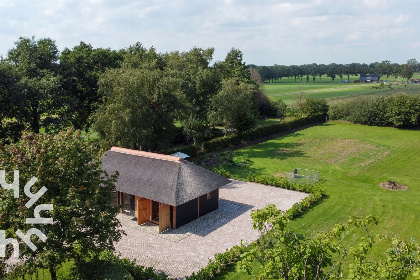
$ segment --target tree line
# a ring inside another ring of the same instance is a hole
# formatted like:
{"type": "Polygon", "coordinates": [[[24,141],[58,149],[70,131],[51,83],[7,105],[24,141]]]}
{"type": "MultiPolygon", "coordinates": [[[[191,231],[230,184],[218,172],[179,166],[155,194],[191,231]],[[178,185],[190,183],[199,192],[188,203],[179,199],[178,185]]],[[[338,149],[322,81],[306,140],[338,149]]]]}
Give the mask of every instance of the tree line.
{"type": "Polygon", "coordinates": [[[46,38],[38,39],[21,37],[5,58],[0,59],[0,107],[1,132],[0,138],[17,140],[25,129],[35,133],[42,131],[54,133],[69,127],[87,131],[93,127],[108,145],[117,145],[138,149],[161,149],[173,144],[174,137],[179,134],[195,142],[209,137],[214,126],[218,125],[241,132],[253,127],[259,115],[277,114],[276,103],[270,101],[263,93],[259,86],[252,78],[248,66],[242,61],[242,51],[232,48],[224,60],[212,63],[214,49],[194,48],[187,52],[158,53],[153,47],[148,49],[138,43],[120,50],[94,48],[89,44],[82,42],[71,49],[66,48],[60,53],[52,39],[46,38]]]}
{"type": "Polygon", "coordinates": [[[351,76],[365,74],[374,74],[378,75],[380,81],[382,76],[387,78],[391,77],[409,79],[413,76],[413,73],[420,71],[420,63],[415,59],[410,59],[404,64],[392,63],[388,60],[368,64],[364,63],[336,64],[337,63],[325,64],[315,64],[317,63],[298,65],[292,65],[288,66],[284,65],[262,66],[250,65],[260,76],[261,81],[274,82],[279,81],[283,78],[288,77],[293,77],[297,81],[301,82],[305,79],[308,83],[311,75],[313,82],[318,78],[319,82],[323,76],[329,77],[334,81],[338,76],[341,79],[346,76],[349,81],[351,76]]]}

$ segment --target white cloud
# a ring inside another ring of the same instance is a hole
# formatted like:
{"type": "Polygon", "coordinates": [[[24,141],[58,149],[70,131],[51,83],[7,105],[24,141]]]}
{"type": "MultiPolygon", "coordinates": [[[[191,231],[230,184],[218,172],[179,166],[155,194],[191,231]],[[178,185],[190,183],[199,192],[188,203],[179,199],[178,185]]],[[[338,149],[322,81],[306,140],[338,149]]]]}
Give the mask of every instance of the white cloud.
{"type": "Polygon", "coordinates": [[[147,47],[154,45],[159,52],[166,52],[174,50],[186,51],[195,46],[216,48],[215,59],[223,59],[226,53],[233,47],[242,49],[245,62],[264,65],[281,64],[326,63],[369,62],[387,59],[401,63],[417,54],[412,46],[418,44],[414,36],[410,36],[406,33],[420,25],[420,20],[416,13],[420,6],[417,0],[402,0],[397,3],[386,0],[375,0],[352,2],[341,0],[302,0],[288,1],[268,0],[264,1],[250,0],[205,0],[201,1],[125,0],[89,0],[84,1],[64,0],[26,1],[20,0],[10,1],[0,0],[0,54],[5,55],[19,36],[49,37],[55,40],[60,49],[67,47],[72,48],[82,40],[96,47],[109,47],[115,49],[126,47],[138,41],[147,47]],[[379,57],[382,55],[391,55],[391,57],[379,57]]]}

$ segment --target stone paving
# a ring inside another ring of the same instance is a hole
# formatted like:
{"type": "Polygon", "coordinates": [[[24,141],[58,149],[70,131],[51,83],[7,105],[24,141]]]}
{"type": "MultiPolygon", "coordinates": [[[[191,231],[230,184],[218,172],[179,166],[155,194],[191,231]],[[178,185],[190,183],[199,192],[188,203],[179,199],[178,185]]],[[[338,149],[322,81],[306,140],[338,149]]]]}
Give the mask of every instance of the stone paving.
{"type": "Polygon", "coordinates": [[[116,246],[116,252],[120,251],[123,257],[127,257],[131,259],[136,259],[139,265],[153,267],[158,271],[163,271],[171,277],[183,278],[199,270],[208,264],[208,260],[218,253],[222,253],[233,246],[254,241],[258,238],[258,232],[253,229],[250,214],[252,209],[259,209],[268,204],[275,204],[279,209],[286,210],[309,195],[307,194],[263,185],[255,183],[232,180],[229,184],[220,189],[220,205],[219,209],[175,230],[171,230],[159,235],[156,226],[145,225],[140,227],[128,216],[119,215],[122,222],[122,229],[127,233],[116,246]]]}
{"type": "Polygon", "coordinates": [[[178,242],[183,239],[191,235],[201,229],[207,227],[220,220],[227,215],[234,212],[242,207],[243,205],[239,203],[236,203],[222,199],[220,199],[219,204],[219,209],[205,215],[185,225],[175,229],[170,229],[163,232],[159,234],[159,227],[157,224],[150,222],[140,225],[137,224],[137,221],[134,215],[120,214],[117,216],[124,226],[128,227],[148,233],[174,242],[178,242]]]}

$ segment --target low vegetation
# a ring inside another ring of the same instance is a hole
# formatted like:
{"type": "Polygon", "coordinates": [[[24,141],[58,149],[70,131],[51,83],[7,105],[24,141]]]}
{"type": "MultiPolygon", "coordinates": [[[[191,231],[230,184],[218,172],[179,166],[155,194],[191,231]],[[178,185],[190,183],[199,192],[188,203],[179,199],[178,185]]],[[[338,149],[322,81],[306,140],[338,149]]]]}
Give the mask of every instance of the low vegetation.
{"type": "MultiPolygon", "coordinates": [[[[299,167],[320,171],[320,183],[326,195],[325,199],[310,211],[289,223],[288,228],[297,232],[310,232],[319,233],[339,223],[343,223],[350,217],[355,216],[372,215],[378,219],[378,226],[371,229],[372,235],[394,233],[408,242],[411,238],[420,239],[420,232],[417,226],[420,222],[417,214],[419,210],[416,199],[420,192],[418,170],[420,154],[418,149],[420,136],[418,131],[402,130],[386,127],[374,127],[336,122],[330,122],[283,136],[279,138],[238,150],[233,152],[233,160],[246,159],[247,164],[226,164],[223,168],[235,178],[245,180],[249,174],[269,175],[283,177],[287,172],[299,167]],[[396,181],[408,187],[405,191],[394,191],[381,188],[378,184],[389,180],[396,181]]],[[[369,255],[375,259],[380,259],[388,244],[378,243],[376,248],[369,255]]],[[[239,279],[247,276],[238,271],[232,271],[223,277],[227,279],[239,279]]]]}
{"type": "Polygon", "coordinates": [[[398,95],[380,96],[367,96],[337,101],[330,105],[328,114],[331,120],[346,120],[355,123],[376,126],[390,126],[404,128],[412,128],[420,126],[420,95],[396,94],[398,95]]]}

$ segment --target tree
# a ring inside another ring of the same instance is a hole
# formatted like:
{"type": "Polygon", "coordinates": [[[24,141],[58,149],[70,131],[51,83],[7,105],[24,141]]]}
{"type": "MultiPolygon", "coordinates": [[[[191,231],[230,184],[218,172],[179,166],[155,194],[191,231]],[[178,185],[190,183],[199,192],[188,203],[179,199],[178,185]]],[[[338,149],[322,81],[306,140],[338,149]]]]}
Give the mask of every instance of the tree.
{"type": "Polygon", "coordinates": [[[301,66],[297,65],[292,65],[290,66],[289,67],[289,74],[290,76],[295,78],[295,83],[297,79],[297,78],[302,76],[303,75],[303,71],[301,66]]]}
{"type": "MultiPolygon", "coordinates": [[[[85,258],[89,253],[98,253],[105,249],[113,249],[113,243],[121,238],[120,224],[116,217],[119,208],[111,206],[112,198],[112,193],[115,189],[116,176],[108,177],[101,168],[101,157],[91,144],[78,132],[68,129],[53,136],[46,134],[24,134],[20,142],[12,145],[0,147],[0,170],[6,170],[6,179],[9,183],[13,182],[14,170],[19,170],[19,187],[21,196],[15,200],[13,191],[0,188],[0,229],[6,229],[7,238],[15,238],[15,231],[18,229],[26,233],[31,227],[35,227],[48,237],[44,242],[38,239],[31,239],[38,249],[33,251],[21,241],[20,248],[20,259],[31,267],[48,268],[52,279],[57,280],[56,269],[65,261],[71,259],[77,260],[85,258]],[[42,218],[53,218],[53,224],[43,224],[31,225],[24,222],[26,218],[34,217],[34,206],[26,207],[23,191],[25,183],[33,177],[37,179],[31,188],[31,192],[35,194],[44,187],[48,190],[36,201],[36,205],[47,204],[52,204],[54,208],[47,212],[41,212],[42,218]]],[[[7,252],[10,257],[11,251],[9,247],[7,252]]]]}
{"type": "Polygon", "coordinates": [[[180,80],[179,87],[180,95],[179,95],[181,107],[176,118],[181,122],[184,135],[191,139],[195,142],[201,140],[210,135],[210,126],[208,118],[208,110],[211,98],[217,93],[221,85],[220,75],[209,65],[212,59],[214,48],[207,49],[193,48],[191,51],[182,53],[174,52],[166,55],[164,59],[166,65],[164,71],[168,75],[177,76],[180,80]]]}
{"type": "Polygon", "coordinates": [[[322,76],[326,74],[327,66],[324,64],[319,64],[317,67],[317,74],[319,78],[319,81],[321,81],[322,76]]]}
{"type": "Polygon", "coordinates": [[[95,49],[89,44],[80,41],[80,44],[72,49],[65,48],[61,54],[60,59],[60,71],[64,79],[64,88],[69,99],[66,115],[76,129],[83,129],[88,130],[90,125],[88,121],[89,117],[100,103],[100,98],[98,94],[98,83],[99,77],[106,69],[119,67],[123,59],[122,54],[108,49],[95,49]]]}
{"type": "Polygon", "coordinates": [[[413,74],[414,74],[413,67],[407,64],[402,64],[400,68],[400,72],[403,79],[407,79],[407,81],[412,78],[413,74]]]}
{"type": "Polygon", "coordinates": [[[341,279],[345,277],[344,272],[349,271],[345,279],[405,279],[410,275],[417,275],[417,280],[420,270],[420,246],[413,240],[407,241],[396,236],[382,235],[373,236],[368,229],[373,225],[377,224],[377,220],[371,216],[351,218],[346,224],[336,224],[331,228],[316,234],[299,233],[287,228],[288,220],[285,212],[276,209],[275,205],[269,205],[262,209],[252,211],[253,227],[260,232],[260,237],[256,244],[251,245],[248,251],[243,254],[238,266],[249,273],[253,272],[250,263],[255,260],[261,263],[262,267],[253,278],[260,279],[331,279],[341,279]],[[368,260],[367,255],[375,244],[382,241],[388,241],[391,246],[386,251],[384,260],[368,260]],[[348,236],[350,232],[363,232],[367,234],[360,237],[358,246],[354,247],[350,246],[355,239],[348,236]],[[356,230],[361,227],[364,231],[356,230]]]}
{"type": "Polygon", "coordinates": [[[102,137],[103,144],[107,147],[113,145],[121,146],[126,148],[146,150],[150,149],[155,150],[166,148],[170,145],[175,135],[175,129],[174,122],[177,109],[182,107],[179,103],[179,86],[180,80],[160,70],[143,68],[145,69],[136,69],[124,67],[120,69],[109,69],[102,75],[99,81],[99,91],[103,98],[103,105],[93,114],[93,128],[99,132],[102,137]]]}
{"type": "Polygon", "coordinates": [[[420,70],[420,65],[419,61],[418,63],[416,59],[412,58],[412,59],[407,60],[406,64],[412,67],[414,72],[419,72],[420,70]]]}
{"type": "Polygon", "coordinates": [[[219,62],[215,64],[215,68],[220,72],[222,79],[229,78],[236,78],[244,82],[251,82],[250,74],[246,65],[243,61],[243,56],[242,52],[238,49],[232,48],[228,53],[224,61],[223,62],[219,62]]]}
{"type": "Polygon", "coordinates": [[[263,84],[263,80],[258,70],[254,67],[250,67],[249,69],[251,78],[255,83],[259,85],[263,84]]]}
{"type": "Polygon", "coordinates": [[[248,130],[255,126],[257,114],[255,99],[255,95],[257,94],[258,88],[256,85],[245,83],[236,78],[232,78],[223,80],[221,89],[213,99],[210,114],[210,119],[213,125],[222,125],[227,129],[233,128],[240,133],[248,130]]]}
{"type": "Polygon", "coordinates": [[[336,76],[339,74],[340,70],[338,65],[334,63],[332,63],[327,66],[327,68],[326,75],[332,79],[332,81],[334,81],[336,76]]]}
{"type": "Polygon", "coordinates": [[[300,94],[297,101],[294,105],[293,103],[292,111],[295,111],[293,115],[301,117],[306,116],[313,116],[320,115],[327,116],[328,114],[329,106],[324,98],[308,98],[306,95],[300,94]]]}
{"type": "Polygon", "coordinates": [[[57,73],[58,50],[53,40],[47,38],[38,40],[21,37],[15,44],[15,48],[9,51],[8,56],[5,61],[9,63],[18,78],[17,82],[13,85],[13,89],[9,98],[11,111],[12,113],[10,117],[15,118],[22,123],[28,124],[32,131],[38,133],[43,122],[50,122],[54,119],[59,121],[62,114],[61,91],[61,78],[57,73]],[[50,116],[46,119],[42,119],[43,116],[50,116]]]}
{"type": "MultiPolygon", "coordinates": [[[[281,80],[281,78],[290,76],[290,70],[288,66],[283,65],[279,65],[275,64],[273,67],[273,78],[276,80],[281,80]]],[[[257,70],[260,71],[261,68],[265,66],[259,66],[257,70]]]]}
{"type": "Polygon", "coordinates": [[[391,74],[392,76],[392,66],[390,61],[386,60],[379,63],[375,63],[375,72],[378,76],[379,81],[380,79],[380,77],[386,75],[387,79],[391,74]]]}
{"type": "Polygon", "coordinates": [[[270,82],[275,78],[276,74],[274,67],[272,67],[262,66],[258,68],[261,75],[262,80],[263,82],[267,81],[270,82]]]}
{"type": "Polygon", "coordinates": [[[347,65],[343,65],[342,70],[343,74],[347,76],[347,80],[350,81],[350,75],[353,75],[353,71],[352,66],[351,64],[345,64],[347,65]]]}
{"type": "Polygon", "coordinates": [[[19,78],[14,70],[12,65],[1,58],[0,63],[0,142],[17,141],[20,137],[25,126],[21,120],[14,118],[14,112],[12,109],[12,97],[16,94],[19,78]]]}

